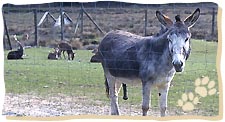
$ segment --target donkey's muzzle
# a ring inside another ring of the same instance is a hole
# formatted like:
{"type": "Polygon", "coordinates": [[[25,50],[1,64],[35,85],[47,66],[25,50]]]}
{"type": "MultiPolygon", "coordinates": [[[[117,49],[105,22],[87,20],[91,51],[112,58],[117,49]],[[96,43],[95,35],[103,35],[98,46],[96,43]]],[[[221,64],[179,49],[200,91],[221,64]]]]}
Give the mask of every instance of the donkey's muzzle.
{"type": "Polygon", "coordinates": [[[177,73],[178,72],[182,72],[184,68],[183,67],[183,62],[181,61],[177,62],[173,62],[173,65],[177,73]]]}

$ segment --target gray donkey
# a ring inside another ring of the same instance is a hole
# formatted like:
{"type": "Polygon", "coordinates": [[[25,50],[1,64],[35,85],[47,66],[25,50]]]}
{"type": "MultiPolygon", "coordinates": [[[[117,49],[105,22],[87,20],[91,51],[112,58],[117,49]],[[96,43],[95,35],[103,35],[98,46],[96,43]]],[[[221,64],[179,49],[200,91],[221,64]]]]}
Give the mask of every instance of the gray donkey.
{"type": "Polygon", "coordinates": [[[168,17],[164,15],[160,12],[156,10],[156,16],[161,24],[166,27],[166,31],[156,36],[143,37],[126,32],[122,31],[112,31],[107,34],[102,40],[99,46],[97,54],[100,58],[104,73],[107,79],[106,81],[109,89],[109,93],[111,104],[111,115],[119,115],[118,96],[122,83],[142,83],[142,106],[143,116],[146,116],[149,109],[150,94],[151,90],[154,86],[158,88],[159,96],[159,101],[161,116],[165,116],[167,107],[167,98],[170,84],[176,72],[182,72],[185,66],[185,62],[188,58],[191,52],[190,43],[191,34],[189,29],[195,24],[198,19],[200,15],[200,9],[198,8],[189,16],[188,16],[183,22],[178,14],[175,18],[175,23],[168,17]]]}
{"type": "MultiPolygon", "coordinates": [[[[92,52],[92,53],[96,53],[91,57],[90,62],[93,63],[101,63],[101,57],[99,55],[98,50],[96,47],[92,52]]],[[[123,83],[122,82],[123,94],[123,99],[126,100],[128,99],[128,95],[127,84],[123,83]]],[[[163,26],[161,24],[161,28],[160,32],[153,36],[160,36],[158,35],[162,34],[168,30],[163,26]]],[[[109,97],[108,93],[109,95],[109,89],[107,79],[105,76],[105,83],[107,96],[109,97]]]]}

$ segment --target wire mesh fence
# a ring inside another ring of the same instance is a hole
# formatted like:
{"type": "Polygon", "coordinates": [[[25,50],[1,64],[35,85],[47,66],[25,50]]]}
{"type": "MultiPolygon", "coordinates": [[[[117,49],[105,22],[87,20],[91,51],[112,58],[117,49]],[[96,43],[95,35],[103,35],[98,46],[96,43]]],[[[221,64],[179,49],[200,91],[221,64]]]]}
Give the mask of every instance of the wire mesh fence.
{"type": "MultiPolygon", "coordinates": [[[[200,8],[201,12],[200,18],[191,30],[192,36],[191,44],[192,48],[192,53],[183,73],[177,73],[172,82],[168,98],[168,110],[167,114],[170,116],[191,115],[216,116],[219,114],[219,90],[216,65],[217,45],[217,12],[218,6],[213,3],[207,3],[177,4],[146,5],[116,2],[95,2],[91,3],[52,3],[33,5],[17,5],[5,4],[2,11],[8,31],[9,39],[5,35],[3,41],[5,50],[4,52],[6,58],[9,51],[9,43],[10,41],[14,50],[18,46],[14,38],[15,34],[25,48],[23,60],[4,60],[4,75],[6,91],[5,103],[3,109],[3,114],[9,116],[54,116],[77,115],[85,115],[89,114],[100,115],[110,115],[110,100],[106,97],[103,71],[100,63],[90,63],[90,59],[93,54],[91,50],[96,48],[106,32],[117,29],[126,31],[143,36],[148,36],[156,34],[160,31],[160,24],[155,16],[156,9],[162,12],[174,20],[174,15],[180,14],[182,21],[197,8],[200,8]],[[71,44],[73,49],[76,54],[74,61],[69,61],[63,58],[56,60],[48,60],[47,56],[61,41],[65,41],[71,44]],[[185,106],[188,103],[195,107],[191,110],[186,112],[185,106]],[[205,89],[208,95],[204,96],[195,89],[205,89]],[[196,97],[200,100],[195,104],[194,99],[196,97]],[[215,93],[211,94],[209,92],[215,88],[215,93]]],[[[119,100],[120,110],[122,115],[142,115],[141,104],[142,99],[141,84],[128,84],[128,95],[129,99],[125,102],[122,98],[122,93],[119,94],[119,100]]],[[[156,89],[154,89],[151,96],[151,108],[149,115],[159,116],[158,94],[156,89]]]]}

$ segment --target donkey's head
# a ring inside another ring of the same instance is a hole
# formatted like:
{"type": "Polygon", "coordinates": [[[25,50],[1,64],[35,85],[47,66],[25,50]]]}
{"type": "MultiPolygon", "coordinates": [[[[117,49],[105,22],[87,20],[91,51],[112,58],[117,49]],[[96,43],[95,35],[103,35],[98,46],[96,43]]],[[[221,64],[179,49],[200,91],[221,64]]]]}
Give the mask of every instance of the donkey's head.
{"type": "Polygon", "coordinates": [[[71,55],[71,59],[74,60],[75,55],[76,54],[72,52],[71,55]]]}
{"type": "Polygon", "coordinates": [[[190,46],[190,40],[191,34],[189,30],[195,23],[199,17],[200,13],[200,9],[198,8],[189,16],[183,21],[181,20],[179,15],[178,14],[175,18],[175,22],[174,22],[169,18],[158,11],[156,11],[156,15],[161,24],[165,26],[168,30],[167,33],[167,39],[169,42],[169,53],[172,59],[172,63],[174,67],[177,72],[182,72],[185,66],[185,60],[187,60],[190,54],[191,47],[190,46]]]}

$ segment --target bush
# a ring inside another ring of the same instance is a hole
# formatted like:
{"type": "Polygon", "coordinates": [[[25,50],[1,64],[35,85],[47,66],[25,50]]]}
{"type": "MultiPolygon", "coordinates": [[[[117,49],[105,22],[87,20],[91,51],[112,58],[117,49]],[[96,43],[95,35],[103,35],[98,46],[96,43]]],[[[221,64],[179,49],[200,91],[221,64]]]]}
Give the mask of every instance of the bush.
{"type": "Polygon", "coordinates": [[[46,45],[46,41],[44,40],[40,40],[39,42],[39,46],[41,46],[45,47],[46,45]]]}
{"type": "Polygon", "coordinates": [[[82,49],[83,46],[81,45],[83,45],[82,42],[81,42],[78,40],[71,40],[71,42],[72,48],[76,50],[77,49],[82,49]]]}

